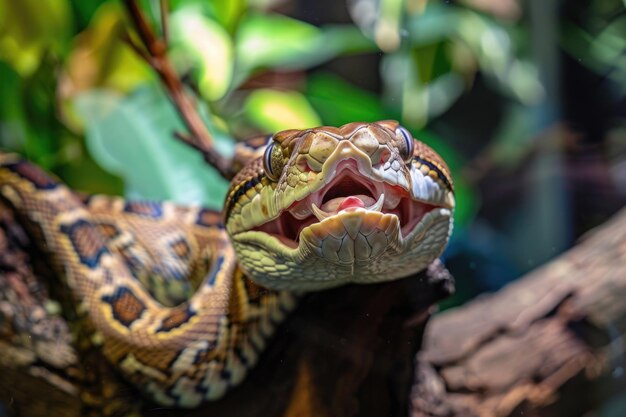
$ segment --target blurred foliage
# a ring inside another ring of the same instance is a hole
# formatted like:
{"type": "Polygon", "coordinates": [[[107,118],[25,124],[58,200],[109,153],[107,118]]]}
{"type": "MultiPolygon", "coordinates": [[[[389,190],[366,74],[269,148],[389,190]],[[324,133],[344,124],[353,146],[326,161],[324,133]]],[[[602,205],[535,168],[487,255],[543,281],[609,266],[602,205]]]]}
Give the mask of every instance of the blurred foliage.
{"type": "Polygon", "coordinates": [[[626,15],[623,8],[626,4],[613,1],[602,0],[590,3],[589,19],[583,22],[569,22],[565,25],[561,39],[564,49],[583,64],[592,70],[615,81],[616,85],[621,87],[621,95],[626,94],[626,52],[626,15]]]}
{"type": "Polygon", "coordinates": [[[257,89],[248,96],[244,107],[244,111],[248,116],[251,122],[262,131],[269,132],[274,132],[289,129],[302,129],[321,125],[322,123],[318,115],[303,95],[294,91],[281,91],[269,89],[257,89]]]}
{"type": "MultiPolygon", "coordinates": [[[[214,198],[225,194],[227,185],[222,181],[216,181],[214,174],[206,168],[206,164],[200,154],[185,144],[171,139],[171,132],[185,130],[175,110],[161,89],[153,84],[141,87],[128,96],[120,96],[107,90],[93,90],[79,95],[75,101],[78,114],[86,125],[87,148],[104,168],[124,178],[127,197],[160,200],[167,199],[183,203],[200,202],[219,208],[222,202],[214,198]],[[155,146],[155,142],[163,145],[155,146]]],[[[207,120],[214,137],[218,141],[219,149],[226,155],[231,154],[231,140],[215,129],[207,120]]]]}
{"type": "MultiPolygon", "coordinates": [[[[534,48],[543,41],[531,33],[528,8],[545,6],[510,0],[344,0],[331,6],[348,10],[349,23],[314,25],[296,17],[301,2],[285,0],[170,0],[168,13],[170,58],[198,105],[222,152],[231,153],[235,139],[284,129],[396,118],[416,136],[436,149],[449,164],[455,179],[458,208],[455,214],[457,231],[449,254],[472,252],[472,260],[498,257],[493,274],[477,265],[484,275],[515,275],[518,271],[504,255],[507,234],[474,219],[483,205],[475,167],[520,166],[537,147],[533,143],[544,102],[549,101],[534,48]],[[497,104],[473,113],[487,136],[483,138],[436,125],[467,97],[497,97],[497,104]],[[367,55],[378,67],[378,85],[364,88],[359,80],[339,75],[336,64],[356,55],[367,55]]],[[[170,199],[186,203],[200,203],[216,208],[221,207],[227,185],[195,152],[173,139],[173,132],[185,130],[150,67],[126,44],[125,36],[135,36],[119,0],[0,0],[0,146],[21,152],[35,162],[57,173],[74,188],[89,192],[123,193],[134,198],[170,199]]],[[[624,95],[626,83],[626,14],[621,0],[602,0],[583,5],[583,18],[561,21],[557,46],[600,76],[612,79],[624,95]]],[[[157,33],[162,33],[159,0],[139,1],[157,33]]],[[[614,135],[615,147],[624,146],[623,135],[614,135]]]]}
{"type": "MultiPolygon", "coordinates": [[[[228,138],[284,129],[396,118],[443,154],[457,175],[464,162],[464,158],[441,138],[423,130],[430,119],[446,111],[470,86],[478,70],[490,76],[498,89],[525,104],[538,99],[542,91],[529,62],[520,59],[514,46],[514,29],[470,7],[445,5],[434,2],[417,7],[409,1],[347,2],[356,23],[318,26],[272,11],[273,2],[176,0],[169,3],[170,57],[192,91],[205,103],[206,120],[219,137],[228,138]],[[292,85],[270,84],[255,88],[248,85],[263,73],[301,73],[343,55],[383,52],[380,73],[384,89],[379,96],[325,71],[315,71],[292,85]],[[376,10],[373,19],[362,15],[368,4],[376,10]]],[[[0,70],[5,85],[0,116],[2,123],[2,146],[21,151],[40,165],[57,171],[73,186],[92,192],[121,192],[120,177],[129,196],[196,202],[220,208],[226,185],[197,156],[170,137],[175,130],[184,130],[158,86],[153,72],[123,40],[130,29],[122,5],[116,1],[27,0],[18,4],[0,0],[0,16],[5,24],[0,31],[0,70]],[[83,175],[63,175],[83,168],[90,168],[83,175]]],[[[460,225],[467,223],[476,209],[475,195],[456,174],[459,203],[457,219],[460,225]]],[[[141,2],[154,27],[159,31],[160,9],[156,1],[141,2]]],[[[229,153],[227,141],[221,145],[229,153]]]]}

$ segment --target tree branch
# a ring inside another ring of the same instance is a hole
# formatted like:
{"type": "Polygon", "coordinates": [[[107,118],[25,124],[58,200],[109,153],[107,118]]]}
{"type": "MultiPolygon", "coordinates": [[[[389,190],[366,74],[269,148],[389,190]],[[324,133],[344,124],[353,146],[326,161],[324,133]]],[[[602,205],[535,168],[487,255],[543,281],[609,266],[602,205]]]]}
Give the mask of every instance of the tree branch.
{"type": "Polygon", "coordinates": [[[461,307],[438,315],[431,322],[427,330],[423,349],[419,356],[418,381],[413,390],[414,417],[448,417],[453,416],[506,417],[581,416],[626,391],[626,379],[623,375],[626,350],[623,340],[626,336],[626,261],[626,209],[588,235],[575,247],[553,261],[521,278],[493,295],[481,297],[461,307]]]}
{"type": "MultiPolygon", "coordinates": [[[[190,142],[185,141],[203,154],[204,159],[211,165],[225,178],[230,180],[233,175],[230,169],[231,162],[219,154],[215,148],[213,139],[197,110],[192,100],[186,92],[184,86],[167,57],[167,39],[168,35],[167,18],[168,7],[165,0],[161,0],[161,19],[163,26],[163,39],[157,37],[138,5],[136,0],[123,0],[126,8],[146,51],[140,54],[151,66],[159,76],[171,100],[189,131],[190,142]]],[[[131,41],[130,45],[137,51],[141,49],[131,41]]]]}

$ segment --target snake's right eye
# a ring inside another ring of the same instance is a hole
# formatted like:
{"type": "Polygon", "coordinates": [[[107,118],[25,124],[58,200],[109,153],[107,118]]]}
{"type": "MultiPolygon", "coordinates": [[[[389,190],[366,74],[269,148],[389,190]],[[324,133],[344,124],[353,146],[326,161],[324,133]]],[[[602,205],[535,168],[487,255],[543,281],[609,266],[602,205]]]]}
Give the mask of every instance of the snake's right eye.
{"type": "Polygon", "coordinates": [[[409,131],[403,127],[398,126],[396,130],[396,135],[401,138],[400,144],[399,146],[401,155],[405,163],[409,163],[413,160],[414,146],[415,146],[413,138],[409,131]]]}
{"type": "Polygon", "coordinates": [[[284,167],[284,162],[282,150],[280,146],[270,137],[263,157],[263,162],[265,173],[268,178],[273,181],[278,181],[284,167]]]}

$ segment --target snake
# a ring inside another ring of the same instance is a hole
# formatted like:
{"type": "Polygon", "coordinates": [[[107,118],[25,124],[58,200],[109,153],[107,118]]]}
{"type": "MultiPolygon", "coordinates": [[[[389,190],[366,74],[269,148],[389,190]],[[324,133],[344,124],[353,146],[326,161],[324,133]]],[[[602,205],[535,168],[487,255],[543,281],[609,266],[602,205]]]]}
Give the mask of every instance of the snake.
{"type": "Polygon", "coordinates": [[[194,408],[206,401],[219,399],[245,379],[282,321],[297,307],[298,301],[308,293],[348,284],[380,283],[413,275],[440,258],[453,229],[454,189],[450,171],[442,157],[393,120],[286,131],[238,144],[233,164],[238,171],[232,179],[222,211],[209,210],[198,205],[180,205],[170,202],[132,201],[104,195],[80,196],[59,180],[16,154],[0,153],[0,197],[9,204],[49,258],[75,304],[76,319],[89,323],[91,344],[97,345],[119,373],[152,401],[167,407],[194,408]]]}

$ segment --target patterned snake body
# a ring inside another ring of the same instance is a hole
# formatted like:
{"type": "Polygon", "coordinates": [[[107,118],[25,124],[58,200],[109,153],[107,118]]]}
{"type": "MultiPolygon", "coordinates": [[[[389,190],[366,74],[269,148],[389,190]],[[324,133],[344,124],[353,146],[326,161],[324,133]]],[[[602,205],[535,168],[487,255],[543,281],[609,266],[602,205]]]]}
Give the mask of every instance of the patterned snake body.
{"type": "Polygon", "coordinates": [[[256,362],[273,330],[296,305],[298,294],[350,283],[369,283],[396,279],[421,271],[441,254],[452,230],[453,188],[448,168],[439,156],[394,122],[354,123],[338,128],[327,127],[279,132],[255,149],[242,145],[238,156],[243,167],[233,180],[225,204],[224,223],[219,213],[200,208],[182,207],[169,203],[127,202],[118,198],[95,196],[83,201],[68,188],[34,166],[14,156],[0,154],[0,195],[14,207],[65,279],[81,315],[93,328],[92,343],[101,344],[105,355],[125,377],[155,401],[166,406],[195,407],[204,401],[219,398],[241,381],[256,362]]]}

